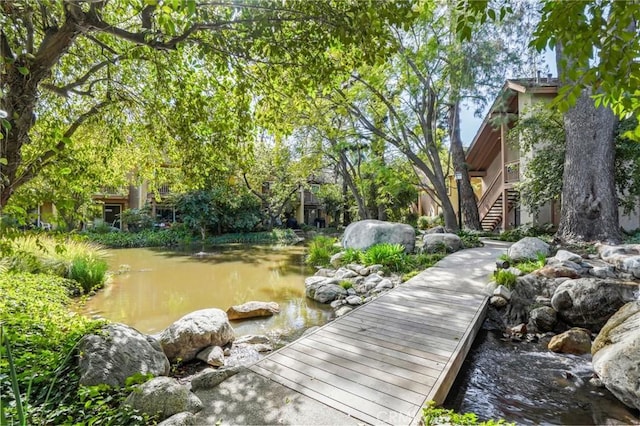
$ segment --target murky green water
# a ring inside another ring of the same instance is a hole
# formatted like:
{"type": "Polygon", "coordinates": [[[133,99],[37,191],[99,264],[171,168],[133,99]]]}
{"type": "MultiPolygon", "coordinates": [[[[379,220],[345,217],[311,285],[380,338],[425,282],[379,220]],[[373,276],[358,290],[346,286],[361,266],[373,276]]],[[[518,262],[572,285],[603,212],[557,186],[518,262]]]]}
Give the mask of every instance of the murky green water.
{"type": "Polygon", "coordinates": [[[291,333],[306,327],[327,323],[332,311],[306,298],[304,292],[304,278],[314,273],[303,263],[304,247],[258,247],[237,246],[213,248],[199,254],[153,249],[123,249],[110,251],[109,263],[111,271],[128,270],[123,273],[114,275],[110,284],[90,299],[83,308],[83,312],[89,315],[98,315],[112,321],[126,324],[146,333],[157,333],[187,313],[204,308],[218,308],[226,311],[230,306],[250,301],[273,301],[280,304],[281,313],[269,318],[231,322],[237,335],[280,330],[291,333]]]}

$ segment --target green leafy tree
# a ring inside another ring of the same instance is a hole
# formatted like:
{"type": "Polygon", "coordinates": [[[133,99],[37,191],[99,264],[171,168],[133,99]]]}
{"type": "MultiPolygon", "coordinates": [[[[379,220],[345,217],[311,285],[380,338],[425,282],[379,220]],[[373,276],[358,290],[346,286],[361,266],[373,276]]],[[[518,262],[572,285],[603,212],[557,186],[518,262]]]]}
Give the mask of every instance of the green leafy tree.
{"type": "Polygon", "coordinates": [[[197,142],[211,144],[205,152],[226,151],[232,142],[245,140],[244,128],[237,123],[245,118],[246,103],[258,99],[257,86],[245,87],[254,78],[264,82],[259,87],[273,89],[267,83],[286,69],[288,73],[288,84],[278,84],[279,91],[307,91],[334,74],[335,68],[327,49],[337,52],[349,51],[351,59],[371,64],[393,49],[386,22],[399,23],[412,19],[410,1],[382,2],[371,0],[325,2],[256,0],[251,2],[198,2],[194,0],[157,1],[116,0],[112,1],[76,0],[11,0],[0,3],[0,107],[2,111],[0,161],[0,211],[4,208],[14,192],[56,161],[72,142],[79,128],[93,120],[103,123],[105,131],[124,124],[147,130],[146,142],[162,145],[163,133],[169,133],[179,146],[188,147],[192,129],[175,125],[196,118],[207,117],[215,111],[201,110],[182,96],[174,98],[173,89],[178,87],[181,96],[191,87],[198,100],[209,93],[207,87],[189,86],[191,76],[206,67],[219,85],[230,84],[240,94],[230,100],[237,104],[231,110],[238,117],[230,125],[237,133],[221,137],[224,125],[217,123],[215,135],[205,139],[208,130],[200,126],[197,142]],[[37,139],[43,146],[28,162],[22,150],[37,139]],[[178,114],[168,114],[174,106],[178,114]]]}

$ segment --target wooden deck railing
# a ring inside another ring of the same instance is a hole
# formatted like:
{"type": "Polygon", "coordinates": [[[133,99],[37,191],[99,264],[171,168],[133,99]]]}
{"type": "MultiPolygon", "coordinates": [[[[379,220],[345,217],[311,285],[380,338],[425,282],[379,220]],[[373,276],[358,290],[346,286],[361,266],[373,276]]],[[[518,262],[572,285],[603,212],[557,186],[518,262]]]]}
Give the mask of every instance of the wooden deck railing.
{"type": "Polygon", "coordinates": [[[503,173],[498,173],[490,185],[481,198],[478,203],[478,209],[479,215],[481,220],[487,214],[498,197],[502,193],[503,173]]]}

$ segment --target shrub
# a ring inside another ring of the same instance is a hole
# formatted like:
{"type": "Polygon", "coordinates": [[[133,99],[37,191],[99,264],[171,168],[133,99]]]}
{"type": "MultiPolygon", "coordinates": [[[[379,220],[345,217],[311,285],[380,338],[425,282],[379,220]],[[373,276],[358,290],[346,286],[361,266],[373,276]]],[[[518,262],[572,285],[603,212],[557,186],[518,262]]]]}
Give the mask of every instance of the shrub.
{"type": "Polygon", "coordinates": [[[525,237],[537,237],[549,243],[553,237],[553,227],[549,224],[540,226],[530,225],[523,225],[514,229],[505,231],[493,238],[495,238],[504,241],[515,242],[525,237]]]}
{"type": "Polygon", "coordinates": [[[512,290],[516,283],[517,279],[516,275],[509,271],[501,269],[494,273],[494,279],[498,285],[502,285],[512,290]]]}
{"type": "Polygon", "coordinates": [[[486,426],[511,425],[515,426],[515,423],[507,423],[504,419],[496,420],[479,421],[477,417],[474,413],[465,413],[463,414],[457,413],[451,410],[435,407],[435,403],[433,401],[429,401],[426,407],[423,408],[422,420],[425,426],[448,425],[467,425],[486,426]]]}
{"type": "Polygon", "coordinates": [[[120,219],[122,224],[126,225],[128,230],[131,232],[138,232],[147,229],[151,229],[153,226],[153,219],[151,216],[150,208],[146,206],[141,209],[132,208],[124,210],[120,215],[120,219]]]}
{"type": "Polygon", "coordinates": [[[333,254],[337,253],[339,249],[335,245],[336,239],[322,235],[318,235],[310,242],[306,262],[307,263],[314,266],[330,266],[330,259],[333,254]]]}
{"type": "Polygon", "coordinates": [[[429,228],[430,222],[430,218],[426,216],[419,216],[417,220],[417,225],[418,229],[425,230],[429,228]]]}
{"type": "Polygon", "coordinates": [[[472,231],[464,230],[458,230],[457,235],[461,238],[463,247],[468,248],[481,247],[482,245],[478,234],[472,231]]]}
{"type": "Polygon", "coordinates": [[[69,278],[76,281],[81,284],[84,294],[101,287],[104,283],[106,274],[108,268],[107,262],[101,259],[95,259],[79,258],[74,260],[69,272],[69,278]]]}
{"type": "Polygon", "coordinates": [[[383,243],[381,244],[376,244],[365,251],[363,255],[363,261],[366,266],[370,266],[376,264],[380,264],[393,271],[401,271],[404,265],[406,256],[404,252],[404,247],[400,244],[395,244],[383,243]]]}
{"type": "Polygon", "coordinates": [[[359,263],[363,263],[363,252],[360,250],[351,248],[347,248],[349,249],[344,250],[343,257],[342,255],[341,262],[342,264],[359,263]]]}

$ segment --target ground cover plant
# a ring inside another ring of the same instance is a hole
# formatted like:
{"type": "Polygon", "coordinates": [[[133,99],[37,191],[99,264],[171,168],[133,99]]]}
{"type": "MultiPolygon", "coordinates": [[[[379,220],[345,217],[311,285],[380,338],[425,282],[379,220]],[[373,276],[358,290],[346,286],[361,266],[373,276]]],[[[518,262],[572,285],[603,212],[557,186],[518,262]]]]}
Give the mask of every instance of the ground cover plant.
{"type": "Polygon", "coordinates": [[[318,235],[309,242],[308,253],[306,259],[306,263],[310,265],[326,267],[330,266],[330,260],[332,255],[337,253],[340,249],[336,245],[337,240],[334,238],[322,235],[318,235]]]}
{"type": "Polygon", "coordinates": [[[103,325],[102,321],[92,320],[74,313],[70,309],[71,300],[69,288],[75,285],[67,279],[48,274],[12,273],[0,273],[0,321],[2,332],[0,351],[0,371],[4,374],[11,371],[15,381],[3,379],[0,383],[0,399],[2,406],[1,424],[147,424],[149,418],[120,407],[127,390],[104,387],[83,388],[79,386],[76,368],[76,346],[81,337],[96,330],[103,325]]]}
{"type": "Polygon", "coordinates": [[[422,419],[425,426],[452,425],[499,426],[497,425],[511,426],[515,426],[515,423],[507,423],[504,419],[496,420],[492,420],[480,421],[475,413],[457,413],[453,410],[436,407],[434,402],[430,401],[427,406],[423,408],[422,419]]]}

